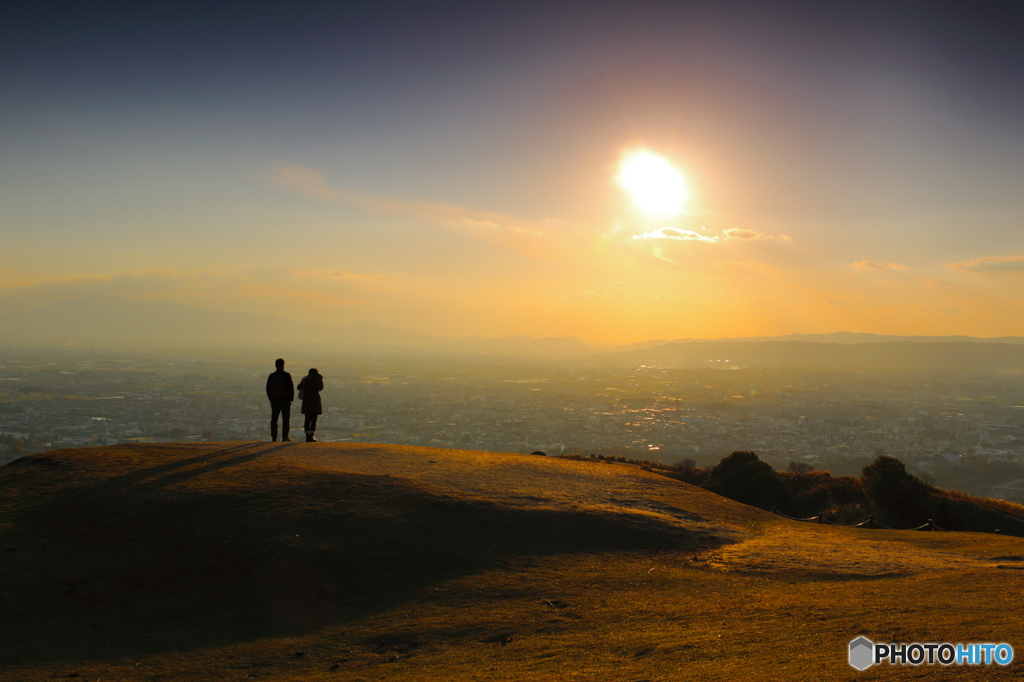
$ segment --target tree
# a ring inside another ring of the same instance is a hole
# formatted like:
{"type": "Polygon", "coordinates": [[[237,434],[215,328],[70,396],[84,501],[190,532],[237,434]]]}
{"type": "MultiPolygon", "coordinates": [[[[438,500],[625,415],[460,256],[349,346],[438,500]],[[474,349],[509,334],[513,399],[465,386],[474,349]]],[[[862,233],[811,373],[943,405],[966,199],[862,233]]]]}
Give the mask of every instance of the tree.
{"type": "Polygon", "coordinates": [[[862,470],[862,486],[869,501],[879,510],[892,512],[909,517],[919,517],[926,512],[928,496],[927,486],[921,481],[907,472],[903,463],[897,459],[884,455],[878,457],[862,470]]]}
{"type": "Polygon", "coordinates": [[[761,460],[755,453],[747,451],[736,451],[721,460],[711,471],[710,478],[703,484],[706,489],[739,502],[766,509],[778,506],[785,506],[788,499],[788,491],[772,467],[761,460]]]}
{"type": "Polygon", "coordinates": [[[684,458],[672,466],[670,475],[679,480],[695,485],[700,485],[707,479],[709,472],[697,466],[695,460],[688,458],[684,458]]]}
{"type": "Polygon", "coordinates": [[[726,480],[753,476],[760,473],[774,472],[771,465],[761,460],[754,452],[746,451],[735,451],[724,458],[712,469],[711,474],[712,479],[726,480]]]}

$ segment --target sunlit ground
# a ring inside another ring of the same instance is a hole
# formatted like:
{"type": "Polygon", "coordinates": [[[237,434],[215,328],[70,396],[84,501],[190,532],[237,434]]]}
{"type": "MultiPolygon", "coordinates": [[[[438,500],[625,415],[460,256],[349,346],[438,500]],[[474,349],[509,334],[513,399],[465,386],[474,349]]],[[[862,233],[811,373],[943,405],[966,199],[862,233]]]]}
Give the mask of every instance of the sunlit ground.
{"type": "Polygon", "coordinates": [[[846,664],[846,643],[861,633],[875,641],[1009,642],[1015,646],[1024,618],[1008,602],[1024,578],[1024,539],[993,535],[858,530],[791,522],[622,464],[561,461],[540,457],[383,446],[267,443],[129,446],[46,453],[32,462],[0,469],[0,547],[4,613],[0,653],[5,679],[189,680],[670,680],[909,679],[941,674],[977,681],[1018,678],[1018,667],[876,668],[859,674],[846,664]]]}

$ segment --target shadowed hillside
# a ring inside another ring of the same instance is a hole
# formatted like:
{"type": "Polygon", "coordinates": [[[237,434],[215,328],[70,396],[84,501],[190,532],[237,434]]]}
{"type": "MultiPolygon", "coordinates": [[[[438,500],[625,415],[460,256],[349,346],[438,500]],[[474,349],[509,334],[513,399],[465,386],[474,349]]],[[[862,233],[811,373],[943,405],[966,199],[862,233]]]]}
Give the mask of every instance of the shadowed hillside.
{"type": "MultiPolygon", "coordinates": [[[[840,528],[792,522],[632,465],[523,455],[360,444],[212,443],[122,446],[56,451],[17,460],[0,471],[0,677],[28,681],[75,677],[109,680],[172,680],[497,679],[536,680],[682,679],[745,679],[772,660],[776,673],[762,679],[849,679],[844,644],[856,634],[936,641],[1004,641],[1024,624],[998,597],[1024,573],[1024,540],[971,533],[920,533],[840,528]],[[798,657],[778,653],[803,646],[798,657]]],[[[961,669],[962,679],[1011,679],[1011,669],[961,669]]]]}
{"type": "MultiPolygon", "coordinates": [[[[10,615],[0,626],[0,665],[20,661],[122,656],[221,644],[253,638],[299,634],[385,610],[443,581],[498,565],[510,557],[645,550],[698,551],[719,545],[736,530],[635,511],[552,504],[543,497],[503,500],[504,489],[493,499],[401,476],[320,469],[284,457],[301,445],[250,444],[223,446],[131,446],[63,451],[24,458],[0,469],[5,523],[2,536],[4,612],[10,615]]],[[[528,471],[538,458],[509,455],[511,465],[528,471]]],[[[404,456],[427,462],[433,451],[407,448],[404,456]]],[[[373,466],[392,458],[393,448],[380,448],[373,466]]],[[[547,469],[572,470],[580,465],[543,461],[547,469]]],[[[340,447],[350,455],[373,449],[340,447]]],[[[694,496],[714,497],[694,489],[694,496]]]]}

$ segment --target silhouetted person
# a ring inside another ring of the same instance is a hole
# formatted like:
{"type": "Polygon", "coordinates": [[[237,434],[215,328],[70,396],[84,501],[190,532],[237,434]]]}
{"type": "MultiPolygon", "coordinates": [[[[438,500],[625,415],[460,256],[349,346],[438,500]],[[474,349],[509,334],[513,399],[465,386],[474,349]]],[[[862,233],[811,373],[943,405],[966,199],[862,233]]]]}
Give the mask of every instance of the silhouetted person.
{"type": "Polygon", "coordinates": [[[306,437],[306,442],[318,442],[314,437],[318,415],[322,414],[322,406],[320,394],[324,387],[323,378],[318,372],[316,368],[311,368],[308,375],[301,380],[298,386],[300,399],[302,402],[301,411],[305,418],[304,426],[306,437]]]}
{"type": "Polygon", "coordinates": [[[272,441],[277,441],[277,422],[279,413],[282,419],[282,442],[289,442],[290,414],[291,403],[294,399],[294,387],[291,375],[284,371],[285,360],[279,358],[275,361],[276,371],[270,374],[267,379],[266,392],[271,404],[272,411],[271,428],[272,441]]]}

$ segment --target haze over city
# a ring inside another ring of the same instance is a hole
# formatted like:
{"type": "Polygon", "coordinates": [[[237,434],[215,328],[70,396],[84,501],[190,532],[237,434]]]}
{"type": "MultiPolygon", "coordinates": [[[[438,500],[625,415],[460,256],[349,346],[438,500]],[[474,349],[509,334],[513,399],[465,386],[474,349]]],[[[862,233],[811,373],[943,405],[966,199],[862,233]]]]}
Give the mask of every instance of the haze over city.
{"type": "Polygon", "coordinates": [[[368,321],[408,332],[448,337],[572,337],[598,346],[677,338],[749,337],[840,332],[988,337],[1024,335],[1021,229],[1024,168],[1019,17],[1012,5],[952,3],[612,3],[418,4],[385,2],[368,5],[215,3],[210,5],[20,5],[6,14],[0,40],[0,317],[95,296],[185,304],[206,310],[274,315],[290,322],[346,326],[368,321]]]}

